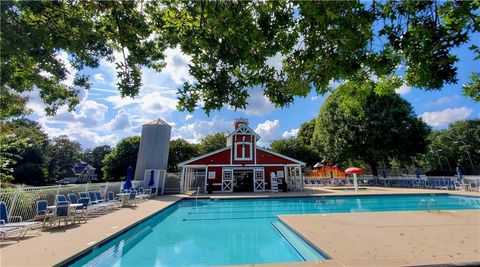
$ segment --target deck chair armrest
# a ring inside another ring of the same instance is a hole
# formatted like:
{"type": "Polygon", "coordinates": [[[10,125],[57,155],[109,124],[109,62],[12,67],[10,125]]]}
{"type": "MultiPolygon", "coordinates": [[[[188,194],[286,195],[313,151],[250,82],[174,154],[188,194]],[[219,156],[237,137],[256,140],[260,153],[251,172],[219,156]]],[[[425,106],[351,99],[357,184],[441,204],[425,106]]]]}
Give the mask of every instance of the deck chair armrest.
{"type": "Polygon", "coordinates": [[[9,218],[11,221],[18,220],[20,222],[24,221],[23,220],[22,216],[9,216],[9,218]]]}

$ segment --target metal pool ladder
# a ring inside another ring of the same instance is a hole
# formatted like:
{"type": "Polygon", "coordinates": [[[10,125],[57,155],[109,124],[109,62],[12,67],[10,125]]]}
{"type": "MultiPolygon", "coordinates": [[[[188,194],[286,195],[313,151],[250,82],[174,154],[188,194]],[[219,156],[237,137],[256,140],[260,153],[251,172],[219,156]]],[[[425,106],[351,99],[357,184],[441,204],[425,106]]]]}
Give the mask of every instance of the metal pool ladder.
{"type": "Polygon", "coordinates": [[[418,204],[417,208],[421,207],[419,206],[425,205],[425,209],[429,212],[434,208],[430,206],[432,205],[430,204],[434,204],[436,206],[434,207],[439,214],[440,212],[439,208],[438,203],[435,199],[432,198],[427,201],[425,199],[421,199],[418,204]]]}

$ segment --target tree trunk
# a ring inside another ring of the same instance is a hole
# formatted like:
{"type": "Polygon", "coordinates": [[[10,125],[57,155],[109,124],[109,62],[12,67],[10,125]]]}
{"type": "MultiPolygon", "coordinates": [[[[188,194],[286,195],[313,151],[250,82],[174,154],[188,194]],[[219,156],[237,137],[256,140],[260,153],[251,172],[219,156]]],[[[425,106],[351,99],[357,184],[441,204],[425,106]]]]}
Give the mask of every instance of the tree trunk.
{"type": "Polygon", "coordinates": [[[370,161],[369,164],[370,168],[371,166],[372,173],[374,177],[378,177],[377,162],[375,161],[370,161]]]}

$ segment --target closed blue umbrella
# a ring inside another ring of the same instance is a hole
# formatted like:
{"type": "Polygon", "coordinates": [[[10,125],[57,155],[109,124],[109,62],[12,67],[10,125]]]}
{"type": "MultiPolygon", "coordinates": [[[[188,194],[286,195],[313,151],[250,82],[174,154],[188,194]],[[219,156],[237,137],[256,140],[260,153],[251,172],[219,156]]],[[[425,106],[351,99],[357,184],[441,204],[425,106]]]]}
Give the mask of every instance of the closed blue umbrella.
{"type": "Polygon", "coordinates": [[[418,167],[417,167],[415,172],[417,180],[418,179],[420,178],[420,172],[418,167]]]}
{"type": "Polygon", "coordinates": [[[456,172],[459,180],[462,180],[463,179],[460,167],[458,165],[456,168],[456,172]]]}
{"type": "Polygon", "coordinates": [[[132,180],[131,182],[133,175],[133,169],[130,165],[127,169],[127,175],[125,183],[123,189],[127,190],[132,188],[132,180]]]}
{"type": "Polygon", "coordinates": [[[383,178],[387,178],[387,175],[385,170],[382,170],[382,174],[383,178]]]}
{"type": "Polygon", "coordinates": [[[149,181],[148,186],[151,187],[154,185],[154,170],[151,170],[150,180],[149,181]]]}

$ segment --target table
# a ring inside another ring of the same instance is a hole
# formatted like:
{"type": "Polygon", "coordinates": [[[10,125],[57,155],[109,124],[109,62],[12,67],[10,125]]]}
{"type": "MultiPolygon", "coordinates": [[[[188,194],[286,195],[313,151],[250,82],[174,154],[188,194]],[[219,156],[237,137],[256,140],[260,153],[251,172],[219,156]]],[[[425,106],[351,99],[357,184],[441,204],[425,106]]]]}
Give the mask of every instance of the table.
{"type": "Polygon", "coordinates": [[[116,194],[116,195],[120,200],[122,203],[122,207],[123,207],[127,206],[129,202],[128,202],[130,194],[131,193],[118,193],[120,194],[116,194]]]}

